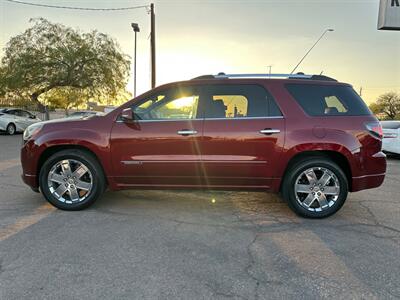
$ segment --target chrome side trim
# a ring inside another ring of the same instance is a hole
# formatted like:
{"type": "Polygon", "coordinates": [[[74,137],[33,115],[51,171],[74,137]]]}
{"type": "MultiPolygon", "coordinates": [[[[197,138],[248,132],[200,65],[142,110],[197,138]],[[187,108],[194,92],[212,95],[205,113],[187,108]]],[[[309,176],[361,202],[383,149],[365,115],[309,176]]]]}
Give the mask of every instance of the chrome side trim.
{"type": "Polygon", "coordinates": [[[266,161],[247,161],[241,160],[243,161],[238,161],[218,160],[220,161],[212,160],[161,160],[150,160],[144,161],[130,160],[128,161],[121,161],[122,164],[129,165],[139,165],[151,163],[219,163],[240,164],[264,164],[269,163],[266,161]]]}
{"type": "Polygon", "coordinates": [[[141,161],[130,160],[128,161],[121,161],[122,164],[127,165],[141,165],[144,163],[141,161]]]}
{"type": "Polygon", "coordinates": [[[384,176],[387,174],[385,173],[381,173],[379,174],[373,174],[360,176],[354,177],[351,178],[353,179],[360,179],[368,177],[384,176]]]}

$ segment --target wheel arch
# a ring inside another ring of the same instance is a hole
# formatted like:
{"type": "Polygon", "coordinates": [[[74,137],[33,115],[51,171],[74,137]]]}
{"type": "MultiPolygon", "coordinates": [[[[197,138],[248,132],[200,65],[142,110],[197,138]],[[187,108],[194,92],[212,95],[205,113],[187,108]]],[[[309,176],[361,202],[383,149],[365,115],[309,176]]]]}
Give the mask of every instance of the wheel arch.
{"type": "Polygon", "coordinates": [[[36,173],[37,174],[37,178],[39,178],[40,171],[42,167],[46,160],[56,153],[65,150],[79,150],[84,152],[92,156],[97,162],[101,168],[105,182],[108,184],[107,177],[103,166],[100,159],[99,158],[95,153],[88,148],[84,146],[80,145],[75,145],[68,144],[64,145],[55,145],[47,148],[42,152],[38,161],[36,173]]]}
{"type": "Polygon", "coordinates": [[[342,169],[346,176],[349,186],[349,190],[352,190],[351,183],[352,185],[352,173],[350,163],[344,154],[337,151],[327,150],[311,150],[300,152],[294,155],[289,161],[284,171],[280,185],[279,190],[281,191],[284,179],[287,174],[292,167],[297,163],[305,159],[310,158],[320,158],[329,159],[334,162],[342,169]]]}

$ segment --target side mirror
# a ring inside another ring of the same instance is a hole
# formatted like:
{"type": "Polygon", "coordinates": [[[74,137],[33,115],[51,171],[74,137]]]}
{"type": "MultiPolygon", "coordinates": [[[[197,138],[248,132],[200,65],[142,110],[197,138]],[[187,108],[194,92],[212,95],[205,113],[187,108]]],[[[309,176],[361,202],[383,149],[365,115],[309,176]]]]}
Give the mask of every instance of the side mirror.
{"type": "Polygon", "coordinates": [[[124,108],[121,114],[121,117],[124,122],[132,122],[134,120],[134,116],[133,111],[131,108],[126,108],[125,110],[124,108]]]}

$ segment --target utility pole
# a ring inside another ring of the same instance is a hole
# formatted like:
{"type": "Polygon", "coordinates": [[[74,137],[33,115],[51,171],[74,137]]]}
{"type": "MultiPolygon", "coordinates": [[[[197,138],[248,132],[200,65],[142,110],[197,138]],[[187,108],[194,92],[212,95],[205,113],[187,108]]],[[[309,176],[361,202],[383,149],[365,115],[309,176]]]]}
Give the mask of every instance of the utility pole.
{"type": "Polygon", "coordinates": [[[151,26],[150,40],[151,46],[151,88],[154,88],[156,85],[156,65],[155,46],[155,22],[154,5],[152,2],[150,5],[151,26]]]}
{"type": "Polygon", "coordinates": [[[360,98],[362,95],[362,93],[363,89],[364,88],[360,87],[359,94],[360,98]]]}

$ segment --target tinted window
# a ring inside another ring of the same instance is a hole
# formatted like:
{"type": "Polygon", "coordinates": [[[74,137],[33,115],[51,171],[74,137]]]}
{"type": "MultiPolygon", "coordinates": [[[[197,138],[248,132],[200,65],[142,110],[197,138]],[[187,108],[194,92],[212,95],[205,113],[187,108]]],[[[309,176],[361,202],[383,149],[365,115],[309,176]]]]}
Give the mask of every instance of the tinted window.
{"type": "Polygon", "coordinates": [[[400,121],[383,121],[385,122],[381,122],[382,127],[385,129],[399,129],[400,127],[400,121]]]}
{"type": "Polygon", "coordinates": [[[17,110],[5,110],[4,112],[8,114],[15,115],[17,114],[16,111],[17,110]]]}
{"type": "Polygon", "coordinates": [[[200,95],[190,88],[177,88],[175,89],[170,89],[156,94],[145,99],[134,106],[133,109],[138,120],[172,120],[195,119],[197,116],[197,109],[200,95]]]}
{"type": "Polygon", "coordinates": [[[300,84],[288,84],[287,88],[291,94],[304,110],[308,114],[312,116],[364,115],[370,115],[371,113],[366,105],[358,94],[349,86],[334,86],[322,85],[300,84]]]}
{"type": "Polygon", "coordinates": [[[205,118],[236,118],[257,117],[280,116],[282,115],[273,98],[265,89],[257,85],[211,85],[213,86],[203,87],[202,91],[204,95],[205,111],[205,118]]]}
{"type": "Polygon", "coordinates": [[[30,118],[31,115],[29,114],[31,113],[21,110],[18,111],[18,116],[20,116],[26,118],[30,118]]]}

